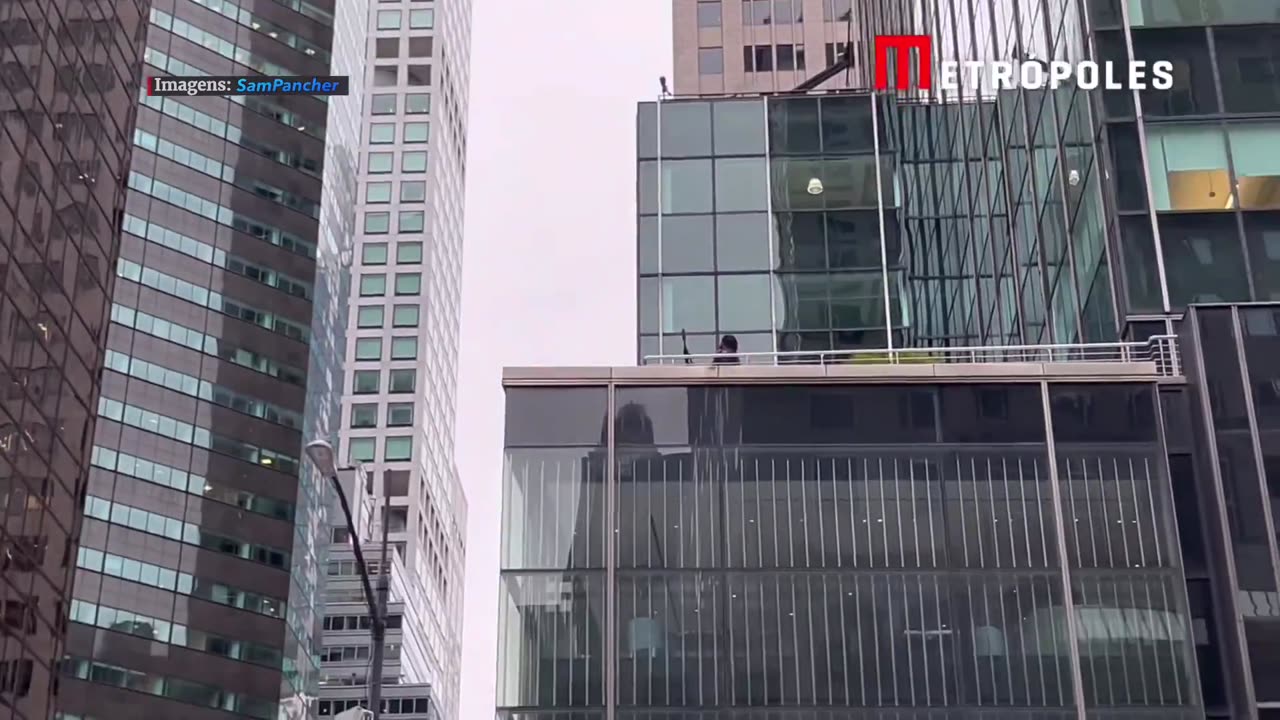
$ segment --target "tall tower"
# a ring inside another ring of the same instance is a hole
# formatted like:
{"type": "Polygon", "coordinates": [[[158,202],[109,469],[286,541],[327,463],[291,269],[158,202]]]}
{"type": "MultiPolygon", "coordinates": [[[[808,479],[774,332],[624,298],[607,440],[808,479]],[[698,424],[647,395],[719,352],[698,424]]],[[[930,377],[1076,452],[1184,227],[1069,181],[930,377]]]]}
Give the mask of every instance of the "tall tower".
{"type": "Polygon", "coordinates": [[[147,3],[130,0],[97,4],[55,0],[48,2],[13,2],[0,6],[0,466],[0,605],[5,610],[0,640],[0,717],[32,720],[50,718],[58,691],[57,672],[66,634],[77,537],[81,526],[80,498],[88,477],[116,257],[119,251],[118,221],[124,206],[147,3]]]}
{"type": "MultiPolygon", "coordinates": [[[[423,651],[405,654],[396,682],[431,684],[436,706],[448,717],[457,716],[466,507],[454,460],[454,437],[471,24],[470,2],[391,1],[368,4],[370,35],[366,50],[366,76],[355,255],[343,411],[341,459],[345,464],[363,463],[372,474],[379,524],[385,522],[403,590],[404,613],[403,644],[423,651]]],[[[351,683],[350,670],[336,665],[324,670],[326,686],[351,683]]],[[[350,698],[350,691],[325,690],[324,698],[350,698]]]]}
{"type": "MultiPolygon", "coordinates": [[[[224,718],[229,714],[267,719],[308,717],[318,681],[313,652],[324,492],[302,460],[303,439],[334,432],[349,261],[360,84],[357,77],[350,97],[138,97],[132,84],[132,165],[120,175],[129,190],[116,221],[124,230],[118,259],[103,269],[114,278],[101,398],[85,398],[97,413],[80,546],[66,561],[77,568],[59,708],[71,717],[224,718]]],[[[363,14],[351,19],[331,0],[283,0],[264,2],[176,0],[153,8],[135,38],[145,38],[144,63],[131,76],[348,75],[360,60],[344,49],[364,35],[363,14]]]]}

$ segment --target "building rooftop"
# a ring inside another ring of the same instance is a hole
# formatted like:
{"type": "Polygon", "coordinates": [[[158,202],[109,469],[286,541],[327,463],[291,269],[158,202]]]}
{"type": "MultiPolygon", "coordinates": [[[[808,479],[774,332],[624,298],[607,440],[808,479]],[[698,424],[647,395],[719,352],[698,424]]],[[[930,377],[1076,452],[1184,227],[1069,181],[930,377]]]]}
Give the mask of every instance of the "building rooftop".
{"type": "Polygon", "coordinates": [[[639,367],[576,366],[504,368],[504,386],[613,382],[640,384],[687,383],[746,383],[839,380],[902,381],[955,380],[965,378],[1008,379],[1047,377],[1055,379],[1181,380],[1182,369],[1176,336],[1155,336],[1144,342],[1096,343],[1092,344],[1001,346],[790,352],[761,352],[737,354],[738,363],[714,363],[720,356],[709,354],[649,355],[639,367]]]}

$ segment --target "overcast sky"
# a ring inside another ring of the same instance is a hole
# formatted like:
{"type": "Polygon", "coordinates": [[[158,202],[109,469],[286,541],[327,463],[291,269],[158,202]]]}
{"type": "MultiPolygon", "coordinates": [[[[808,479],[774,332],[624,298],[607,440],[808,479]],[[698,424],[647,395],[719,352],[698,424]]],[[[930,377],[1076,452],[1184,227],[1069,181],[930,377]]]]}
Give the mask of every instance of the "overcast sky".
{"type": "Polygon", "coordinates": [[[461,720],[489,720],[493,717],[503,401],[500,383],[502,366],[630,364],[635,357],[635,104],[656,97],[659,75],[671,76],[670,0],[474,0],[462,333],[457,446],[459,470],[469,500],[469,514],[461,720]]]}

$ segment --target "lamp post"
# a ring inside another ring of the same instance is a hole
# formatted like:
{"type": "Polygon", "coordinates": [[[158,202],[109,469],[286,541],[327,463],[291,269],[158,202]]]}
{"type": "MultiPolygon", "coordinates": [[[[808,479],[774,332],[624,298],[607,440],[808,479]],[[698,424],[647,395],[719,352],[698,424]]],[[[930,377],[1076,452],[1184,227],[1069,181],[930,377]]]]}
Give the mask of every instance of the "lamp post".
{"type": "Polygon", "coordinates": [[[384,658],[387,608],[389,589],[387,570],[387,522],[383,519],[383,537],[380,566],[376,594],[369,578],[359,535],[348,500],[338,476],[332,446],[325,440],[316,440],[305,446],[306,453],[319,472],[330,479],[336,492],[350,536],[357,566],[370,614],[371,640],[371,664],[368,679],[368,699],[371,720],[378,720],[381,715],[382,674],[384,658]]]}

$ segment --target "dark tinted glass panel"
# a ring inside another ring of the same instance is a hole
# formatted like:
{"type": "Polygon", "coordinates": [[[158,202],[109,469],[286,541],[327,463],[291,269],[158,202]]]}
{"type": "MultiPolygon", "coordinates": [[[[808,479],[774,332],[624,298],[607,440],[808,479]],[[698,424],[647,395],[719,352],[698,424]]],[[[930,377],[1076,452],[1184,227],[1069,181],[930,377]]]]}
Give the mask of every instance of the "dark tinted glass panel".
{"type": "Polygon", "coordinates": [[[1241,301],[1249,299],[1248,279],[1244,264],[1243,253],[1234,216],[1227,213],[1211,215],[1160,215],[1159,222],[1171,303],[1180,307],[1193,303],[1241,301]]]}
{"type": "Polygon", "coordinates": [[[1214,425],[1218,430],[1233,429],[1247,429],[1248,424],[1243,385],[1241,378],[1232,311],[1222,308],[1199,310],[1199,351],[1202,355],[1203,366],[1214,425]]]}
{"type": "Polygon", "coordinates": [[[509,447],[528,446],[603,445],[605,438],[607,411],[607,389],[603,387],[564,388],[507,388],[506,393],[506,424],[505,445],[509,447]]]}
{"type": "Polygon", "coordinates": [[[1280,311],[1272,308],[1240,308],[1240,318],[1249,389],[1252,396],[1257,426],[1260,432],[1280,431],[1280,311]]]}
{"type": "Polygon", "coordinates": [[[1280,66],[1280,33],[1273,27],[1220,27],[1214,29],[1215,46],[1225,108],[1227,112],[1253,113],[1280,110],[1280,75],[1276,74],[1280,66]]]}
{"type": "Polygon", "coordinates": [[[780,269],[791,270],[823,269],[826,264],[824,214],[819,212],[806,212],[802,213],[774,213],[778,227],[778,258],[776,266],[780,269]]]}
{"type": "Polygon", "coordinates": [[[711,215],[691,215],[689,216],[663,216],[661,228],[661,255],[657,258],[662,274],[674,274],[692,272],[711,272],[714,266],[713,253],[713,219],[711,215]]]}
{"type": "Polygon", "coordinates": [[[765,151],[766,136],[765,125],[765,107],[761,101],[725,101],[712,103],[714,135],[714,147],[716,155],[763,155],[765,151]]]}
{"type": "Polygon", "coordinates": [[[1214,606],[1213,592],[1208,580],[1187,581],[1189,615],[1192,619],[1196,644],[1196,652],[1202,691],[1202,702],[1211,711],[1225,708],[1227,702],[1225,689],[1224,670],[1214,606]]]}
{"type": "Polygon", "coordinates": [[[824,151],[828,153],[874,151],[874,140],[872,112],[872,105],[869,96],[857,97],[828,96],[821,99],[821,137],[824,151]]]}
{"type": "MultiPolygon", "coordinates": [[[[1096,31],[1095,36],[1099,60],[1112,62],[1121,67],[1125,66],[1129,59],[1124,33],[1118,30],[1096,31]]],[[[1114,118],[1132,118],[1134,114],[1132,92],[1128,90],[1103,90],[1103,106],[1106,116],[1114,118]]]]}
{"type": "Polygon", "coordinates": [[[1144,215],[1122,217],[1120,227],[1120,240],[1123,256],[1128,296],[1128,308],[1130,312],[1159,311],[1162,306],[1162,293],[1157,271],[1158,265],[1149,216],[1144,215]]]}
{"type": "MultiPolygon", "coordinates": [[[[1231,531],[1239,586],[1242,590],[1275,590],[1276,582],[1270,556],[1270,545],[1263,508],[1263,492],[1252,443],[1248,434],[1219,432],[1216,438],[1228,526],[1231,531]]],[[[1248,615],[1257,612],[1245,610],[1248,615]]]]}
{"type": "Polygon", "coordinates": [[[1193,439],[1188,393],[1182,388],[1171,390],[1162,390],[1159,394],[1160,402],[1164,425],[1165,441],[1170,451],[1187,451],[1192,447],[1193,439]]]}
{"type": "Polygon", "coordinates": [[[891,444],[937,441],[937,411],[933,390],[896,386],[867,386],[843,388],[791,387],[742,389],[742,442],[752,444],[891,444]]]}
{"type": "Polygon", "coordinates": [[[820,128],[818,98],[769,100],[769,143],[771,155],[814,153],[820,152],[820,128]]]}
{"type": "Polygon", "coordinates": [[[1146,174],[1141,155],[1141,149],[1136,128],[1133,124],[1112,124],[1107,132],[1114,170],[1112,179],[1114,184],[1117,207],[1121,210],[1140,210],[1146,208],[1146,174]]]}
{"type": "Polygon", "coordinates": [[[657,158],[657,115],[655,103],[642,103],[638,105],[637,122],[637,157],[641,159],[657,158]]]}
{"type": "Polygon", "coordinates": [[[1163,60],[1173,63],[1173,87],[1168,90],[1150,88],[1142,92],[1141,99],[1144,113],[1151,116],[1201,115],[1217,112],[1218,106],[1205,30],[1201,28],[1174,29],[1173,28],[1134,30],[1133,37],[1135,59],[1150,63],[1163,60]]]}
{"type": "Polygon", "coordinates": [[[1046,438],[1039,385],[944,385],[941,390],[943,442],[982,443],[1014,443],[1043,442],[1046,438]]]}
{"type": "Polygon", "coordinates": [[[1259,702],[1280,702],[1280,682],[1276,682],[1280,675],[1280,624],[1272,620],[1245,620],[1245,634],[1256,696],[1259,702]]]}
{"type": "Polygon", "coordinates": [[[770,215],[766,213],[748,213],[746,214],[721,214],[716,216],[716,259],[717,269],[724,271],[765,270],[772,268],[770,241],[770,215]]]}
{"type": "Polygon", "coordinates": [[[656,119],[660,127],[661,139],[660,153],[663,158],[676,157],[707,156],[711,155],[711,112],[710,103],[695,101],[660,102],[658,109],[660,116],[656,119]]]}
{"type": "MultiPolygon", "coordinates": [[[[879,212],[844,212],[825,212],[828,266],[833,269],[880,267],[884,256],[881,251],[880,222],[879,212]]],[[[891,264],[897,260],[900,251],[897,244],[898,226],[892,223],[885,226],[887,254],[891,264]]]]}
{"type": "Polygon", "coordinates": [[[1252,212],[1244,214],[1244,223],[1246,243],[1255,289],[1255,299],[1276,301],[1280,299],[1280,214],[1264,212],[1252,212]]]}
{"type": "Polygon", "coordinates": [[[1157,429],[1154,411],[1154,388],[1150,386],[1130,386],[1106,384],[1078,385],[1050,384],[1050,398],[1055,440],[1059,443],[1149,443],[1157,441],[1157,429]]]}
{"type": "Polygon", "coordinates": [[[1173,501],[1182,555],[1183,565],[1188,574],[1204,572],[1207,568],[1200,500],[1198,496],[1194,462],[1191,456],[1179,454],[1169,456],[1173,501]]]}

